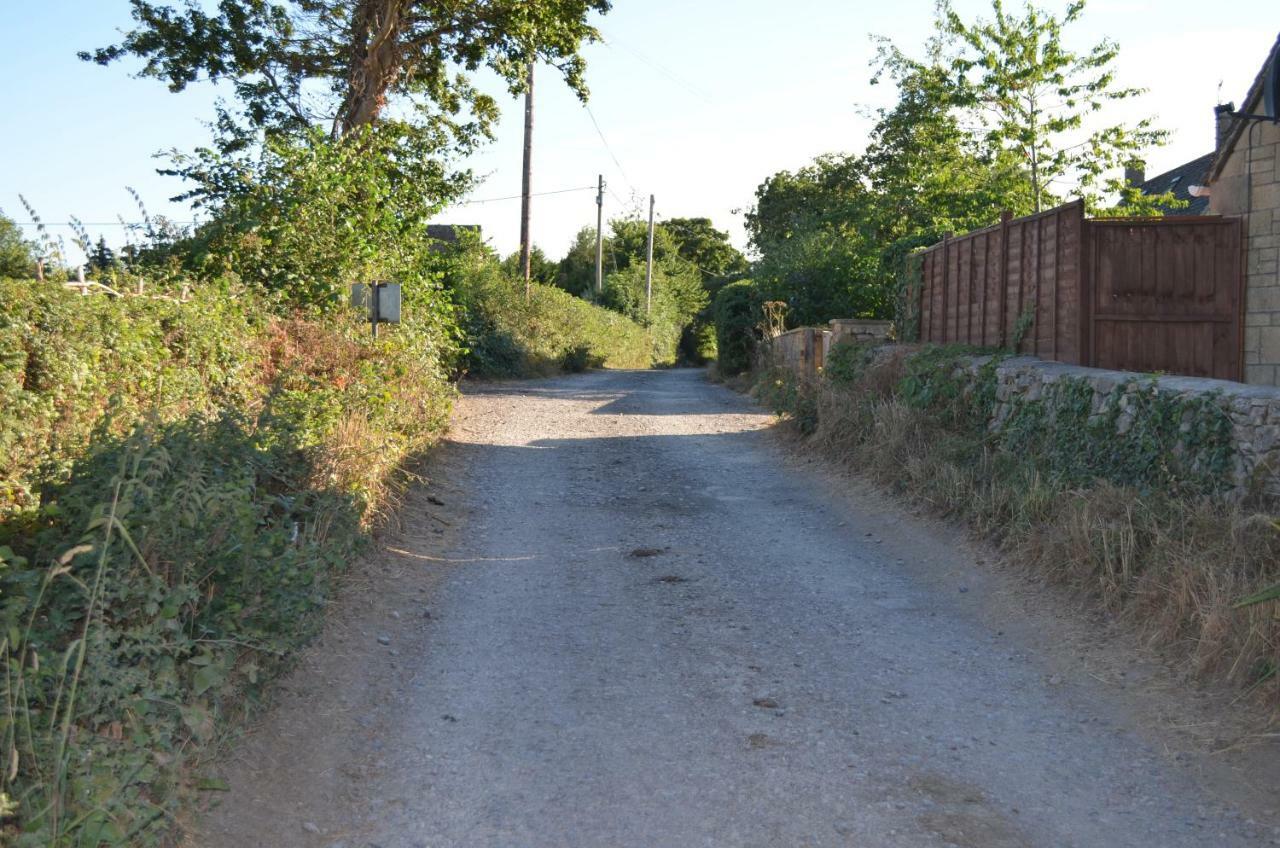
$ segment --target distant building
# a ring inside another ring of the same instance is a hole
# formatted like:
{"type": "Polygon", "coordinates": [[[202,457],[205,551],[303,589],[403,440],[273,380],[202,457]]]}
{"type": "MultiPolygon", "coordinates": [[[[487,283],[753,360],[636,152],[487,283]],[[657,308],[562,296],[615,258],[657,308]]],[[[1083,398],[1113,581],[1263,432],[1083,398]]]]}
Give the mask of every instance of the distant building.
{"type": "Polygon", "coordinates": [[[1171,192],[1176,200],[1182,201],[1187,205],[1163,208],[1164,214],[1172,216],[1183,215],[1209,215],[1210,201],[1208,193],[1197,190],[1207,184],[1207,177],[1217,154],[1212,151],[1206,154],[1152,178],[1148,179],[1140,167],[1128,167],[1125,173],[1126,182],[1139,188],[1143,195],[1156,196],[1171,192]],[[1197,188],[1196,194],[1191,193],[1193,186],[1197,188]]]}

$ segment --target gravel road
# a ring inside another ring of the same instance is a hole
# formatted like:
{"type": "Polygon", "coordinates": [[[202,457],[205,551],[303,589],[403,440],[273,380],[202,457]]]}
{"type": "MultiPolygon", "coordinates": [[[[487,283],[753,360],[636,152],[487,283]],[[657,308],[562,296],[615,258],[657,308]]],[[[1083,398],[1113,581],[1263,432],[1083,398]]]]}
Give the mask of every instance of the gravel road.
{"type": "Polygon", "coordinates": [[[234,789],[199,825],[195,845],[329,848],[485,846],[957,846],[972,848],[1027,846],[1225,846],[1278,844],[1271,809],[1232,806],[1249,784],[1263,800],[1275,793],[1205,755],[1178,752],[1162,742],[1152,697],[1137,692],[1161,677],[1140,661],[1121,666],[1086,648],[1089,624],[1080,611],[1037,614],[1009,575],[987,564],[953,529],[913,516],[855,481],[843,483],[802,463],[769,430],[769,415],[693,370],[594,373],[527,383],[469,388],[434,479],[411,497],[400,529],[384,537],[373,571],[379,581],[293,675],[283,700],[226,768],[234,789]]]}

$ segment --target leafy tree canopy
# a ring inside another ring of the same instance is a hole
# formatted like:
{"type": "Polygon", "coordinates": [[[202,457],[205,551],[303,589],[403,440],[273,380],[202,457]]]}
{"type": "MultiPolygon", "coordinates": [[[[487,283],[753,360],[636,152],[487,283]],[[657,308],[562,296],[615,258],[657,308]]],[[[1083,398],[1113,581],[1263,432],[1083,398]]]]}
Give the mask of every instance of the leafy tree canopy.
{"type": "Polygon", "coordinates": [[[391,109],[410,125],[428,124],[466,139],[487,133],[498,113],[493,99],[475,90],[470,75],[485,66],[493,71],[515,92],[523,90],[526,63],[536,58],[557,68],[581,98],[587,96],[580,45],[599,36],[587,20],[590,12],[607,13],[610,0],[248,0],[219,0],[214,11],[196,0],[175,4],[130,0],[135,24],[118,43],[79,54],[82,59],[105,65],[130,55],[145,61],[139,75],[164,80],[175,92],[200,79],[231,81],[251,126],[292,130],[324,125],[335,138],[379,121],[391,109]],[[457,119],[468,106],[473,120],[457,119]]]}
{"type": "MultiPolygon", "coordinates": [[[[535,245],[531,249],[530,257],[531,275],[532,281],[541,284],[554,284],[559,268],[558,264],[548,259],[544,251],[539,247],[535,245]]],[[[521,253],[517,250],[502,260],[501,265],[503,272],[514,279],[523,279],[523,272],[521,262],[521,253]]]]}
{"type": "Polygon", "coordinates": [[[0,278],[27,278],[34,275],[37,256],[35,245],[24,237],[20,227],[11,219],[0,213],[0,278]]]}
{"type": "Polygon", "coordinates": [[[709,218],[668,218],[658,225],[670,234],[675,243],[678,255],[696,267],[703,275],[704,285],[712,288],[727,277],[745,274],[748,266],[746,259],[732,244],[728,233],[715,228],[709,218]]]}
{"type": "Polygon", "coordinates": [[[1082,52],[1067,48],[1063,31],[1080,20],[1086,6],[1083,0],[1071,1],[1060,15],[1028,3],[1020,12],[1011,12],[1002,0],[992,0],[992,17],[965,21],[947,0],[939,0],[933,36],[922,59],[911,58],[888,41],[881,41],[881,71],[921,82],[927,101],[958,116],[992,157],[1011,152],[1026,172],[1035,211],[1066,196],[1081,196],[1095,209],[1103,207],[1108,198],[1119,196],[1130,205],[1140,200],[1136,192],[1125,192],[1120,168],[1144,149],[1164,142],[1168,133],[1155,127],[1153,119],[1113,120],[1105,107],[1136,99],[1144,90],[1118,84],[1114,66],[1120,48],[1109,38],[1082,52]]]}

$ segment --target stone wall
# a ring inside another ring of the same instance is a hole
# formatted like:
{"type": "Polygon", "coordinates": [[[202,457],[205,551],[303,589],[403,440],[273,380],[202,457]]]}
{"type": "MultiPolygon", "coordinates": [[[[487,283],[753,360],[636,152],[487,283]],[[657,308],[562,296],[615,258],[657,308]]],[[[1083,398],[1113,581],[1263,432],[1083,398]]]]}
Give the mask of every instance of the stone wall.
{"type": "Polygon", "coordinates": [[[883,341],[888,339],[892,333],[893,321],[862,319],[835,319],[830,321],[831,345],[845,339],[852,339],[857,342],[883,341]]]}
{"type": "MultiPolygon", "coordinates": [[[[1135,426],[1135,410],[1141,408],[1137,394],[1144,392],[1190,402],[1208,401],[1214,411],[1221,410],[1230,421],[1229,441],[1232,455],[1227,480],[1232,495],[1238,497],[1257,490],[1280,496],[1280,388],[1248,385],[1229,381],[1184,377],[1145,375],[1061,364],[1028,357],[1015,357],[995,363],[996,405],[991,430],[1000,432],[1022,404],[1041,402],[1054,392],[1051,387],[1064,381],[1081,381],[1093,389],[1092,412],[1096,417],[1111,412],[1117,436],[1122,436],[1135,426]]],[[[991,357],[967,358],[967,367],[974,378],[992,361],[991,357]]],[[[1189,433],[1195,424],[1184,416],[1179,430],[1189,433]]],[[[1182,446],[1173,445],[1170,452],[1178,452],[1182,446]]],[[[1191,402],[1186,409],[1197,407],[1191,402]]]]}
{"type": "Polygon", "coordinates": [[[1245,270],[1246,280],[1244,357],[1246,382],[1261,385],[1280,386],[1280,125],[1256,122],[1245,127],[1212,183],[1210,210],[1216,214],[1239,215],[1245,218],[1245,270]]]}

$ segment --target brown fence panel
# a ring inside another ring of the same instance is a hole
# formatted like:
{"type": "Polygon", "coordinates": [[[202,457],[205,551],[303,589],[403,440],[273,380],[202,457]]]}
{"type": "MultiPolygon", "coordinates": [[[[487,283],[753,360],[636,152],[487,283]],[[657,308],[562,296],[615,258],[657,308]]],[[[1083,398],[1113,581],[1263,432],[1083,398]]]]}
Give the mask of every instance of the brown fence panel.
{"type": "Polygon", "coordinates": [[[1091,320],[1082,337],[1088,351],[1087,363],[1098,367],[1135,371],[1163,371],[1178,374],[1236,380],[1242,379],[1242,324],[1241,221],[1236,218],[1204,217],[1173,217],[1161,219],[1098,219],[1088,221],[1084,255],[1091,320]]]}
{"type": "Polygon", "coordinates": [[[1014,221],[1005,215],[999,225],[945,240],[922,254],[920,309],[920,339],[940,343],[963,343],[989,347],[1006,345],[1019,338],[1019,350],[1069,362],[1080,362],[1080,248],[1083,231],[1083,204],[1074,203],[1014,221]]]}

